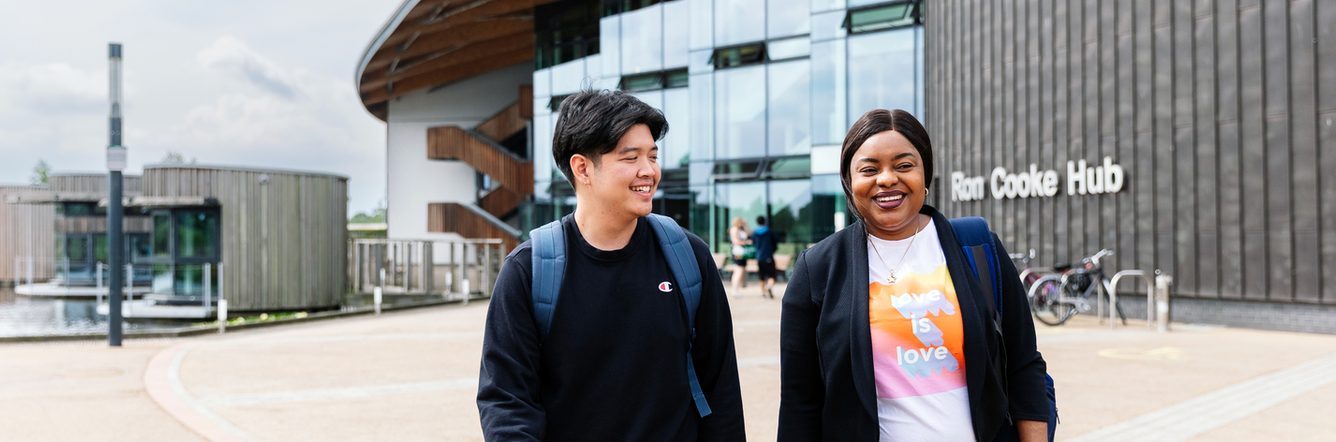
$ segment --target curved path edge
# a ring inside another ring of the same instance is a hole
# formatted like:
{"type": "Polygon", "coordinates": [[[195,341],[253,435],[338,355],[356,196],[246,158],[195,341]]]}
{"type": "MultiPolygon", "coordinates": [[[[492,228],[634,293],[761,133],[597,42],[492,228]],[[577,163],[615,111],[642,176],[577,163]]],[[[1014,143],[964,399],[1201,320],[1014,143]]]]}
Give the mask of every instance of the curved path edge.
{"type": "Polygon", "coordinates": [[[250,441],[258,439],[210,410],[191,396],[182,383],[180,377],[180,367],[185,357],[196,344],[186,343],[170,347],[156,354],[149,363],[144,375],[144,386],[150,397],[164,410],[184,426],[206,439],[213,441],[250,441]]]}

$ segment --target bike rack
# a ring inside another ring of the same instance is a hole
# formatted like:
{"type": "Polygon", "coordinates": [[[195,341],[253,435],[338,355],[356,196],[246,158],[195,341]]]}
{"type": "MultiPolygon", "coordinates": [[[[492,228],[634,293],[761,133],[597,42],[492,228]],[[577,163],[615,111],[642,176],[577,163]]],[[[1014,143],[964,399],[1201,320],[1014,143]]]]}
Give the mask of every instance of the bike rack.
{"type": "MultiPolygon", "coordinates": [[[[1142,270],[1126,270],[1115,273],[1110,279],[1108,287],[1101,287],[1108,291],[1110,307],[1109,318],[1110,328],[1113,329],[1116,325],[1117,287],[1119,282],[1125,277],[1138,277],[1146,284],[1147,290],[1147,323],[1150,328],[1155,328],[1154,318],[1156,305],[1155,300],[1155,284],[1150,275],[1146,272],[1142,270]]],[[[1104,298],[1100,297],[1098,303],[1097,315],[1103,320],[1103,308],[1104,298]]],[[[1154,272],[1158,275],[1160,271],[1154,272]]]]}

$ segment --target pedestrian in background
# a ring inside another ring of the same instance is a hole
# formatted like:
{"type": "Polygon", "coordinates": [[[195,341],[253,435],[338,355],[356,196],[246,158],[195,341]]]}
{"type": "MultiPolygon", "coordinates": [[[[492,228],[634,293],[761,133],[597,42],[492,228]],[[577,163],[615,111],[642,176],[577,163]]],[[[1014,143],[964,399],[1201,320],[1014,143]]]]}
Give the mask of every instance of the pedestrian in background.
{"type": "Polygon", "coordinates": [[[998,440],[1047,441],[1050,404],[1045,382],[1046,363],[1037,350],[1033,325],[1018,275],[1001,244],[993,237],[995,259],[1000,265],[1002,315],[999,319],[992,308],[993,292],[981,289],[948,219],[925,202],[933,175],[933,153],[927,132],[908,111],[870,110],[854,123],[843,142],[840,164],[845,197],[860,219],[799,255],[783,299],[781,326],[781,399],[778,434],[779,441],[998,440]]]}
{"type": "Polygon", "coordinates": [[[734,295],[740,295],[740,289],[746,287],[746,268],[748,260],[748,249],[752,242],[750,238],[750,232],[745,221],[742,217],[735,217],[729,229],[730,250],[733,262],[733,271],[731,277],[731,288],[734,295]]]}
{"type": "Polygon", "coordinates": [[[763,298],[774,299],[772,291],[774,286],[777,272],[774,257],[776,249],[776,241],[773,232],[767,224],[767,220],[763,215],[756,218],[757,227],[752,233],[751,239],[755,252],[755,256],[758,266],[758,277],[760,281],[763,298]]]}

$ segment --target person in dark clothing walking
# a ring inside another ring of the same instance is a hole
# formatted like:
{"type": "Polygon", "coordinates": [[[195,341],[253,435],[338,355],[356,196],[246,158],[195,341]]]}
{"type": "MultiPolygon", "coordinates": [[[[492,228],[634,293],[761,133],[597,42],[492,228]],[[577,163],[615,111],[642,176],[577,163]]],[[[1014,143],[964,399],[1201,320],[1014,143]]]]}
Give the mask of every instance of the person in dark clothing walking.
{"type": "Polygon", "coordinates": [[[775,284],[777,272],[774,256],[777,246],[773,231],[769,228],[765,216],[757,216],[756,221],[758,227],[752,232],[752,242],[755,249],[755,255],[758,265],[758,277],[761,282],[762,295],[766,298],[775,299],[772,290],[775,284]]]}
{"type": "Polygon", "coordinates": [[[707,245],[695,235],[686,235],[701,277],[700,301],[692,325],[680,287],[650,224],[651,201],[660,178],[657,142],[669,128],[661,112],[620,91],[582,91],[564,100],[554,132],[553,157],[576,191],[576,213],[562,219],[566,263],[558,301],[545,334],[536,319],[532,294],[534,278],[553,276],[534,273],[532,240],[524,242],[506,258],[493,291],[486,322],[477,400],[484,437],[488,440],[550,440],[745,441],[742,405],[729,307],[723,286],[707,245]],[[690,362],[709,406],[699,408],[688,388],[690,362]]]}

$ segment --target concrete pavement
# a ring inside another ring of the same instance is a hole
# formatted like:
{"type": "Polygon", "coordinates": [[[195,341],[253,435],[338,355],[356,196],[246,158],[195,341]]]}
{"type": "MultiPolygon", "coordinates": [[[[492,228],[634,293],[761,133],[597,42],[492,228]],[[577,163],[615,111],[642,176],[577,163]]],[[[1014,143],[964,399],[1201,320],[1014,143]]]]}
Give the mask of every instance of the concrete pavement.
{"type": "MultiPolygon", "coordinates": [[[[126,341],[124,348],[110,349],[102,341],[2,344],[0,352],[0,440],[480,440],[474,397],[486,302],[365,316],[190,338],[126,341]]],[[[1057,383],[1062,420],[1058,435],[1063,440],[1324,440],[1336,432],[1336,350],[1336,336],[1300,334],[1179,325],[1169,334],[1155,333],[1135,324],[1113,330],[1082,316],[1062,328],[1038,325],[1039,341],[1057,383]]],[[[778,403],[778,301],[761,299],[754,285],[732,299],[749,439],[774,440],[778,403]]]]}

